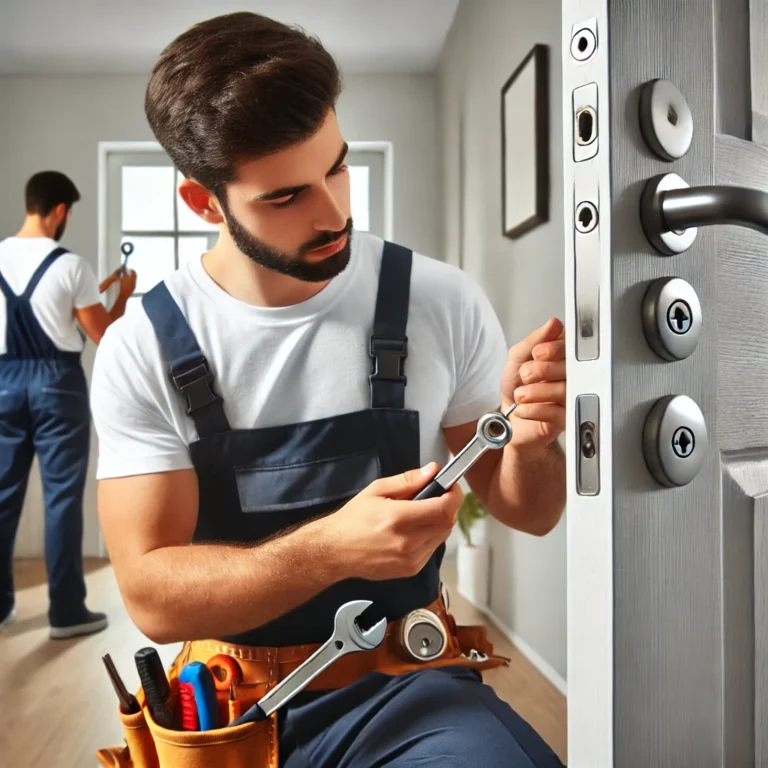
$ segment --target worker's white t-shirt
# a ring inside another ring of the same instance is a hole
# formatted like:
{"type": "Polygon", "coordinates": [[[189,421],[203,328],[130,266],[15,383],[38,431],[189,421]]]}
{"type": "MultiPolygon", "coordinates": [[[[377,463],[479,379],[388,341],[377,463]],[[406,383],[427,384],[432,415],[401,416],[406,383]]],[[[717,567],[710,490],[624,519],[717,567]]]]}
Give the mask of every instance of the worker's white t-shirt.
{"type": "MultiPolygon", "coordinates": [[[[85,343],[77,329],[74,311],[101,302],[96,278],[88,262],[82,257],[72,253],[67,253],[59,257],[49,268],[38,284],[31,298],[31,305],[35,316],[42,328],[58,349],[65,351],[81,352],[85,343]]],[[[60,245],[54,240],[47,238],[25,238],[11,237],[0,242],[0,271],[13,292],[19,295],[25,291],[33,275],[43,260],[60,245]]],[[[0,291],[0,354],[6,353],[6,327],[7,317],[5,296],[0,291]]]]}
{"type": "MultiPolygon", "coordinates": [[[[204,270],[202,258],[192,260],[166,280],[169,291],[179,305],[211,367],[232,429],[260,428],[314,420],[369,408],[370,401],[369,377],[373,362],[369,355],[369,338],[375,309],[383,241],[369,233],[354,232],[349,266],[314,297],[296,305],[277,308],[256,307],[237,300],[221,289],[204,270]]],[[[443,464],[450,456],[440,428],[471,422],[500,405],[500,379],[508,354],[503,330],[485,294],[460,269],[436,260],[414,254],[407,333],[405,407],[420,412],[421,463],[433,460],[443,464]]],[[[99,442],[98,475],[99,479],[192,468],[187,446],[198,438],[193,422],[185,412],[185,400],[173,386],[154,330],[140,303],[134,301],[122,319],[110,325],[97,351],[91,387],[91,404],[99,442]]]]}

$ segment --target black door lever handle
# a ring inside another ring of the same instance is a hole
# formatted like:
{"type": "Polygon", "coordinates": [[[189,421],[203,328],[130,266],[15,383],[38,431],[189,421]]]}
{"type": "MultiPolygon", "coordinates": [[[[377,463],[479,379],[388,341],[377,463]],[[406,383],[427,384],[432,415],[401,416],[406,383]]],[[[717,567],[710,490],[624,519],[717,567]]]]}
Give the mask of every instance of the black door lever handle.
{"type": "Polygon", "coordinates": [[[687,250],[695,238],[695,228],[714,225],[736,225],[746,227],[768,235],[768,193],[757,189],[734,186],[716,185],[689,187],[675,174],[665,174],[653,178],[647,183],[641,199],[641,216],[643,227],[649,240],[660,252],[670,255],[687,250]]]}

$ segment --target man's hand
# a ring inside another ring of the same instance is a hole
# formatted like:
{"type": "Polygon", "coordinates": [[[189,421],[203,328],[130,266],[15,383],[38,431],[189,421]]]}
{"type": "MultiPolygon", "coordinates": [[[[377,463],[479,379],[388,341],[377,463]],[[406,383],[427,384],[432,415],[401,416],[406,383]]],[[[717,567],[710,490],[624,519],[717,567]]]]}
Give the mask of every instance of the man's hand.
{"type": "Polygon", "coordinates": [[[120,278],[119,293],[120,297],[125,297],[126,300],[132,296],[136,289],[137,275],[134,270],[126,270],[120,278]]]}
{"type": "Polygon", "coordinates": [[[501,381],[502,409],[506,410],[514,402],[519,404],[510,418],[513,429],[513,438],[510,444],[515,447],[546,447],[555,441],[565,428],[566,374],[564,328],[560,321],[553,318],[511,348],[501,381]]]}
{"type": "Polygon", "coordinates": [[[337,565],[339,578],[363,578],[371,580],[382,580],[412,576],[421,571],[439,545],[448,539],[464,496],[458,483],[439,498],[416,501],[411,499],[430,482],[437,472],[437,465],[433,463],[423,468],[374,481],[335,513],[308,524],[306,528],[315,527],[316,534],[333,552],[330,559],[337,565]]]}

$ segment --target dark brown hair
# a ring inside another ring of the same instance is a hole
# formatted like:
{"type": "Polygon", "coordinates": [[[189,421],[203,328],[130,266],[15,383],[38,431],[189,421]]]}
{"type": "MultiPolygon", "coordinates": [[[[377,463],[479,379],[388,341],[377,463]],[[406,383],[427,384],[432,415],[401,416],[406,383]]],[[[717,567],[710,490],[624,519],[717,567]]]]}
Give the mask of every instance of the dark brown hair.
{"type": "Polygon", "coordinates": [[[152,70],[145,97],[145,111],[154,134],[182,174],[197,181],[220,198],[226,183],[235,179],[235,164],[240,161],[265,156],[310,138],[320,127],[329,110],[334,107],[341,89],[340,75],[334,60],[318,40],[299,30],[254,13],[241,12],[220,16],[195,25],[177,38],[164,50],[152,70]]]}
{"type": "Polygon", "coordinates": [[[80,200],[80,193],[71,179],[63,173],[56,171],[44,171],[34,174],[28,181],[25,188],[25,202],[27,214],[38,214],[44,217],[48,216],[55,207],[63,203],[69,209],[80,200]]]}

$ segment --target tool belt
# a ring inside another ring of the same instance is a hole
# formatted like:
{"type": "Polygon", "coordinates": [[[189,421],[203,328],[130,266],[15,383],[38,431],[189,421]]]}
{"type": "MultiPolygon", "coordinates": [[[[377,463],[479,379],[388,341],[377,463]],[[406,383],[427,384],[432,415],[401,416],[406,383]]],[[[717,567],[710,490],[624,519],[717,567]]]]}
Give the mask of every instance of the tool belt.
{"type": "MultiPolygon", "coordinates": [[[[135,714],[124,714],[118,707],[118,714],[123,726],[125,745],[97,750],[97,755],[102,765],[114,768],[278,768],[277,712],[262,722],[251,722],[204,731],[171,730],[160,726],[153,719],[141,689],[135,694],[142,710],[135,714]]],[[[481,671],[509,663],[509,658],[494,655],[483,626],[457,626],[453,617],[449,614],[441,597],[430,605],[388,625],[385,640],[375,650],[342,656],[308,685],[306,691],[331,690],[346,686],[371,672],[399,675],[430,668],[453,666],[469,667],[481,671]],[[445,648],[438,658],[417,661],[408,651],[403,639],[411,616],[427,611],[438,619],[444,630],[445,648]]],[[[196,661],[207,663],[215,656],[221,654],[235,659],[242,673],[240,681],[216,693],[220,722],[228,723],[240,716],[310,656],[320,646],[260,647],[227,644],[214,640],[186,641],[170,668],[168,676],[172,692],[171,707],[178,706],[179,694],[178,675],[186,664],[196,661]]]]}

